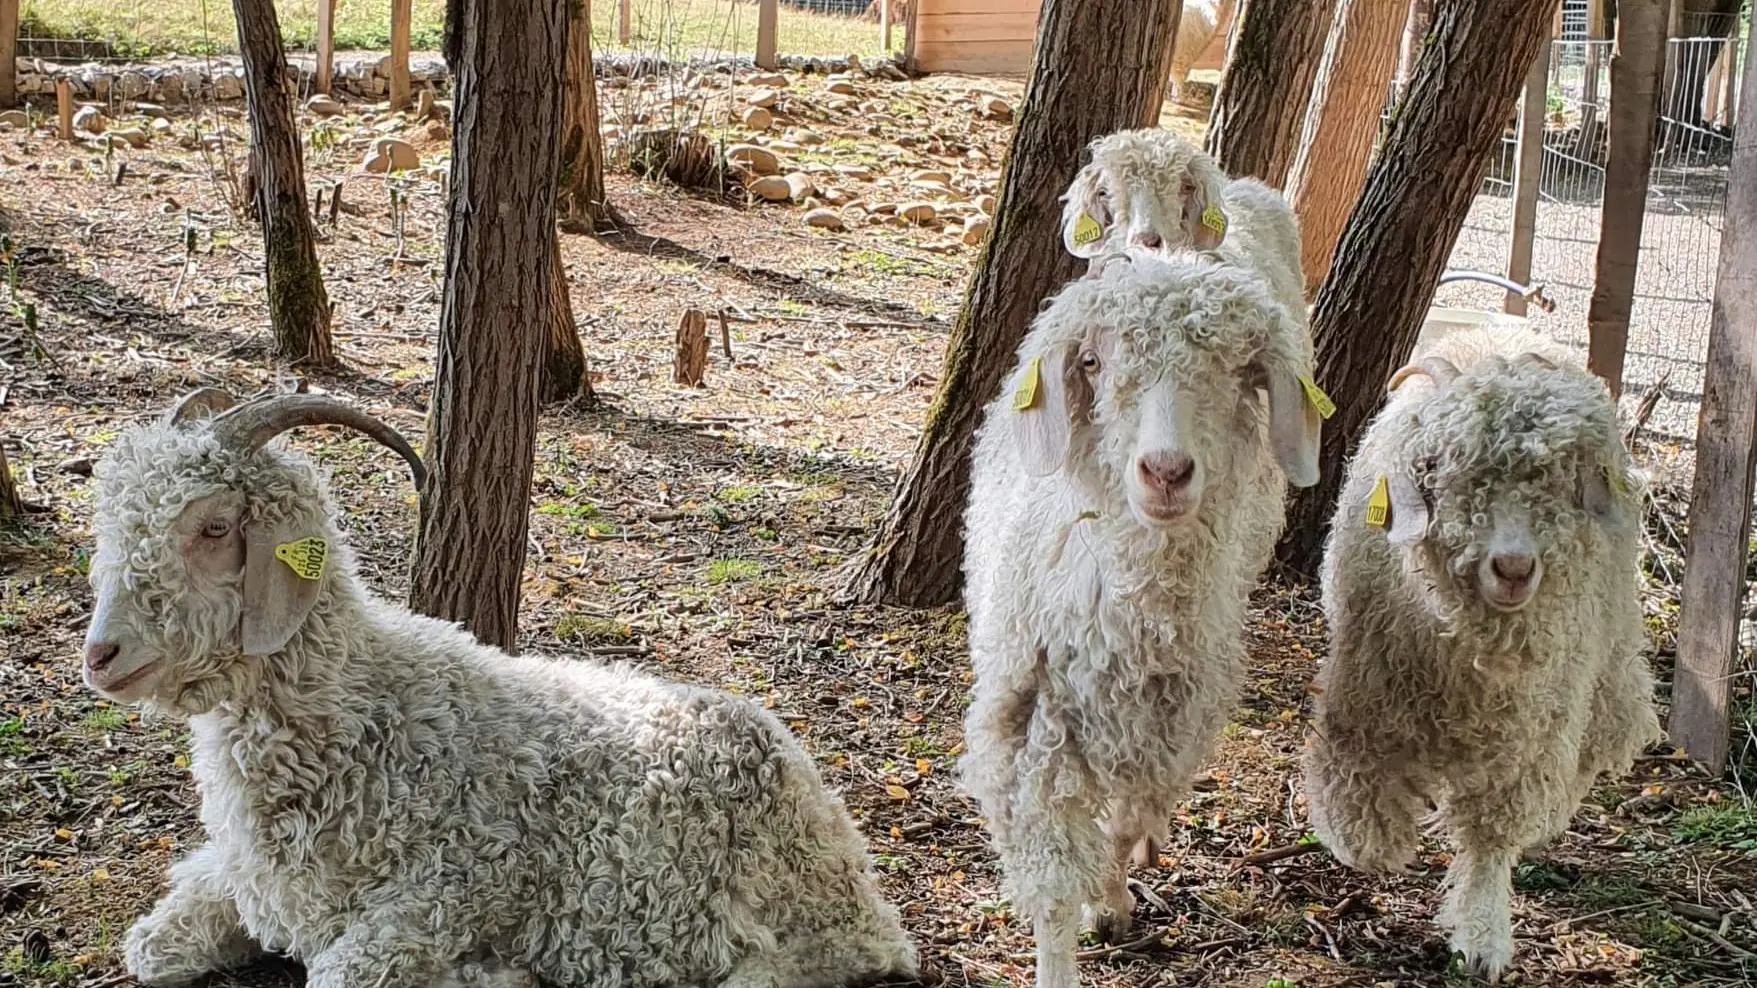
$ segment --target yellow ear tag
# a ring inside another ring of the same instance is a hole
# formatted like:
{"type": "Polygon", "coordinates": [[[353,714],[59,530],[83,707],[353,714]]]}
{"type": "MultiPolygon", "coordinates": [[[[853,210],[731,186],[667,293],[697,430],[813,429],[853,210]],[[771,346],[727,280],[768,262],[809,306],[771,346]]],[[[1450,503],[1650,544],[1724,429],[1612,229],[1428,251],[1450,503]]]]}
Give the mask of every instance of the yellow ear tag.
{"type": "Polygon", "coordinates": [[[1020,411],[1028,410],[1034,407],[1037,402],[1041,372],[1041,357],[1033,357],[1027,368],[1024,378],[1015,392],[1013,398],[1013,407],[1020,411]]]}
{"type": "Polygon", "coordinates": [[[1103,228],[1095,219],[1085,212],[1081,212],[1074,223],[1072,240],[1075,246],[1085,246],[1096,242],[1103,237],[1103,228]]]}
{"type": "Polygon", "coordinates": [[[1316,384],[1311,378],[1302,376],[1298,379],[1308,399],[1323,419],[1328,419],[1336,413],[1336,407],[1332,401],[1316,384]]]}
{"type": "Polygon", "coordinates": [[[316,537],[308,537],[294,542],[277,544],[274,555],[287,565],[302,579],[313,581],[318,580],[322,574],[327,555],[327,545],[324,539],[316,537]]]}
{"type": "Polygon", "coordinates": [[[1390,505],[1387,477],[1381,476],[1377,481],[1369,497],[1365,520],[1368,525],[1378,527],[1385,527],[1388,521],[1390,505]]]}
{"type": "Polygon", "coordinates": [[[1224,237],[1227,227],[1227,220],[1224,213],[1216,205],[1208,205],[1201,216],[1201,224],[1210,230],[1218,237],[1224,237]]]}
{"type": "Polygon", "coordinates": [[[1630,486],[1628,478],[1624,471],[1613,466],[1606,466],[1605,471],[1610,489],[1620,498],[1627,498],[1630,493],[1630,486]]]}

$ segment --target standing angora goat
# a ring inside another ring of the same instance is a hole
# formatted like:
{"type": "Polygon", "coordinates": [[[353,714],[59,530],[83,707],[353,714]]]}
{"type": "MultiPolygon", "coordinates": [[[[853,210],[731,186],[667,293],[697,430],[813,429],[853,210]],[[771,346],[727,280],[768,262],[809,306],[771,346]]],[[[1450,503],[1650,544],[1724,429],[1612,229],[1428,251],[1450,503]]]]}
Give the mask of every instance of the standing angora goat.
{"type": "Polygon", "coordinates": [[[1316,833],[1342,862],[1367,871],[1394,871],[1414,861],[1419,819],[1433,799],[1458,851],[1449,868],[1443,922],[1473,970],[1496,979],[1513,959],[1509,877],[1520,853],[1560,834],[1599,773],[1622,773],[1645,744],[1658,738],[1638,595],[1639,502],[1611,400],[1603,384],[1560,348],[1526,329],[1463,331],[1432,343],[1392,380],[1393,395],[1362,438],[1334,515],[1321,581],[1333,646],[1317,677],[1316,724],[1305,762],[1310,815],[1316,833]]]}
{"type": "Polygon", "coordinates": [[[119,438],[100,464],[92,583],[98,597],[86,644],[86,683],[106,696],[189,717],[207,844],[172,868],[170,892],[126,936],[127,969],[146,984],[177,984],[273,950],[304,961],[312,988],[411,988],[483,981],[487,966],[501,985],[821,988],[917,970],[895,910],[880,899],[861,836],[791,734],[757,705],[718,691],[667,683],[624,667],[510,655],[480,644],[458,627],[377,600],[361,585],[321,477],[305,458],[264,445],[290,427],[328,423],[350,426],[399,451],[421,478],[420,460],[391,428],[326,397],[274,396],[239,405],[211,388],[192,395],[162,420],[119,438]]]}
{"type": "Polygon", "coordinates": [[[1302,311],[1290,313],[1252,270],[1201,257],[1133,252],[1065,286],[1033,323],[1003,394],[989,405],[975,444],[964,563],[975,695],[965,723],[968,751],[960,773],[988,819],[1013,903],[1035,921],[1040,987],[1074,988],[1076,933],[1083,905],[1095,908],[1102,932],[1113,937],[1128,927],[1131,902],[1124,874],[1132,848],[1162,834],[1195,769],[1231,710],[1241,670],[1246,599],[1282,525],[1286,483],[1314,483],[1320,421],[1301,389],[1313,357],[1302,311]]]}

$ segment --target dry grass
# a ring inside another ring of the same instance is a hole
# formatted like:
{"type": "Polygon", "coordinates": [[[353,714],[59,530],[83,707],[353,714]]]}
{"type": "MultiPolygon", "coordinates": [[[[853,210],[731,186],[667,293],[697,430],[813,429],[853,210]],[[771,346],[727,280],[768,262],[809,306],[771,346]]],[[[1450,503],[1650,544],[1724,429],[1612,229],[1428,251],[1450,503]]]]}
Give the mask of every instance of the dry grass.
{"type": "MultiPolygon", "coordinates": [[[[236,50],[234,21],[229,0],[23,0],[23,37],[108,41],[120,57],[170,53],[229,53],[236,50]]],[[[757,27],[757,5],[733,0],[632,0],[630,49],[672,53],[709,52],[754,53],[757,27]]],[[[816,14],[783,6],[777,24],[777,49],[782,53],[822,55],[873,54],[881,48],[878,25],[849,17],[816,14]]],[[[389,0],[337,0],[335,29],[337,50],[380,50],[389,48],[389,0]]],[[[276,4],[284,38],[291,49],[314,49],[318,0],[281,0],[276,4]]],[[[444,0],[413,0],[412,39],[415,50],[438,50],[442,39],[444,0]]],[[[602,51],[618,47],[617,4],[602,0],[594,6],[594,45],[602,51]]],[[[893,47],[901,48],[904,33],[900,26],[893,32],[893,47]]]]}

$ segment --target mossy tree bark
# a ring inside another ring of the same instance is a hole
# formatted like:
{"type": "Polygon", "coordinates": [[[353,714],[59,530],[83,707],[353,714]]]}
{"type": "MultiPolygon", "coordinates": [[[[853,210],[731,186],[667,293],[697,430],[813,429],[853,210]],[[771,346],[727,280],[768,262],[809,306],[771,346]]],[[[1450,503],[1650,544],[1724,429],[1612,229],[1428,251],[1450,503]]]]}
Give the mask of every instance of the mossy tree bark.
{"type": "Polygon", "coordinates": [[[456,88],[446,265],[433,400],[424,455],[430,474],[423,496],[411,591],[411,607],[422,613],[462,623],[484,642],[510,649],[514,646],[528,524],[528,511],[543,356],[554,304],[555,196],[562,94],[563,56],[568,27],[567,0],[498,0],[451,6],[458,19],[447,35],[456,88]],[[484,204],[518,204],[518,208],[484,208],[484,204]]]}
{"type": "Polygon", "coordinates": [[[1243,0],[1230,44],[1224,76],[1216,93],[1205,146],[1223,170],[1233,177],[1255,177],[1277,188],[1283,187],[1298,148],[1304,116],[1331,24],[1336,0],[1243,0]]]}
{"type": "Polygon", "coordinates": [[[1315,576],[1345,466],[1381,400],[1388,376],[1411,355],[1438,280],[1478,190],[1491,151],[1500,139],[1506,117],[1540,45],[1546,42],[1555,0],[1442,0],[1406,93],[1338,245],[1332,267],[1317,295],[1313,315],[1319,382],[1337,403],[1337,413],[1323,425],[1320,483],[1295,493],[1277,557],[1292,574],[1315,576]]]}
{"type": "Polygon", "coordinates": [[[897,487],[892,507],[874,543],[853,572],[848,592],[861,600],[930,607],[955,601],[961,588],[962,516],[970,487],[970,446],[983,407],[997,391],[1039,303],[1084,267],[1059,247],[1060,196],[1071,181],[1087,144],[1102,134],[1157,123],[1168,78],[1163,70],[1176,32],[1179,5],[1142,0],[1044,0],[1032,69],[1014,135],[1005,159],[994,222],[947,345],[940,385],[910,466],[897,487]]]}
{"type": "Polygon", "coordinates": [[[233,0],[243,63],[251,137],[252,194],[263,237],[269,310],[279,358],[319,366],[333,366],[335,359],[330,333],[331,310],[315,249],[314,232],[306,195],[301,146],[290,92],[287,86],[287,65],[273,0],[233,0]]]}

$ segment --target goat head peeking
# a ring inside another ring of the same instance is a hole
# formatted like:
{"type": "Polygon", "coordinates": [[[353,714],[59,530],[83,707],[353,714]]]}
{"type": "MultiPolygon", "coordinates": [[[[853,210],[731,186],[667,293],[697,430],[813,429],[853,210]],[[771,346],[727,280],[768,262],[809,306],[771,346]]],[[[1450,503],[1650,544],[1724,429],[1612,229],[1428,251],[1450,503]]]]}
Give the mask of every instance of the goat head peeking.
{"type": "Polygon", "coordinates": [[[1428,585],[1455,605],[1478,601],[1494,613],[1515,614],[1528,608],[1557,565],[1579,555],[1579,544],[1593,536],[1592,527],[1625,523],[1611,481],[1625,477],[1624,455],[1607,405],[1588,392],[1597,385],[1572,369],[1558,372],[1555,362],[1528,352],[1511,358],[1489,357],[1463,372],[1444,358],[1431,356],[1400,369],[1391,379],[1391,391],[1417,374],[1432,379],[1435,389],[1404,422],[1407,432],[1402,465],[1386,477],[1390,513],[1387,540],[1409,553],[1409,562],[1426,574],[1428,585]]]}
{"type": "Polygon", "coordinates": [[[220,389],[204,388],[189,394],[157,421],[118,438],[97,468],[96,547],[89,575],[96,602],[85,640],[83,678],[89,688],[118,701],[145,701],[186,713],[201,713],[242,685],[251,668],[242,657],[276,654],[299,630],[333,576],[340,550],[319,474],[299,456],[264,448],[274,437],[299,426],[330,424],[353,428],[405,458],[419,487],[426,478],[420,458],[395,430],[354,408],[320,395],[272,395],[240,403],[220,389]]]}
{"type": "Polygon", "coordinates": [[[1320,421],[1298,382],[1311,363],[1303,331],[1246,271],[1194,262],[1138,258],[1126,264],[1106,265],[1098,277],[1071,282],[1039,317],[1008,387],[1013,435],[1025,472],[1039,477],[1060,471],[1095,495],[1121,494],[1138,523],[1151,527],[1174,526],[1195,515],[1204,498],[1261,439],[1263,391],[1267,392],[1268,439],[1284,473],[1302,487],[1316,481],[1320,421]]]}
{"type": "Polygon", "coordinates": [[[1089,259],[1110,252],[1133,248],[1168,252],[1181,248],[1214,249],[1223,241],[1227,222],[1222,206],[1225,176],[1206,153],[1168,131],[1147,129],[1107,135],[1090,144],[1091,161],[1080,169],[1063,196],[1063,238],[1065,248],[1075,256],[1089,259]]]}

